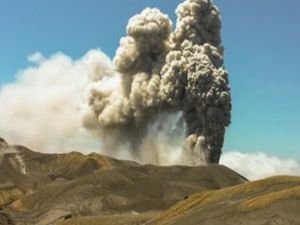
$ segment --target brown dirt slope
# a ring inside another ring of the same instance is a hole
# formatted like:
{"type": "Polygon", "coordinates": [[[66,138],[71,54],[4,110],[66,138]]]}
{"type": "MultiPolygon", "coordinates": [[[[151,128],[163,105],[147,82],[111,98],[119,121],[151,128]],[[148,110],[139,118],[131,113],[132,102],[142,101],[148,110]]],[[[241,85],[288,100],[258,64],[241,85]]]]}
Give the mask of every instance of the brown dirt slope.
{"type": "Polygon", "coordinates": [[[194,225],[198,224],[205,225],[244,224],[242,225],[290,225],[296,225],[300,224],[300,177],[296,177],[280,176],[243,184],[218,190],[206,191],[191,195],[188,199],[181,201],[159,215],[146,224],[151,225],[177,225],[181,224],[188,225],[194,225]]]}
{"type": "Polygon", "coordinates": [[[273,177],[253,182],[249,182],[237,173],[224,166],[216,165],[197,167],[174,166],[166,167],[161,167],[150,165],[141,165],[135,162],[118,160],[97,154],[84,155],[76,152],[65,154],[43,154],[33,151],[21,146],[10,146],[0,137],[0,225],[164,225],[230,225],[234,224],[245,225],[300,225],[300,177],[291,177],[287,176],[273,177]]]}
{"type": "Polygon", "coordinates": [[[2,159],[0,166],[0,196],[4,196],[0,212],[12,224],[19,225],[49,225],[64,221],[72,221],[78,224],[92,224],[90,220],[99,221],[103,224],[118,223],[110,221],[123,221],[123,224],[139,223],[147,220],[158,212],[167,209],[177,202],[189,195],[198,192],[219,189],[247,182],[245,178],[226,167],[217,165],[201,167],[187,167],[181,166],[161,167],[150,165],[141,165],[134,162],[117,160],[97,154],[83,155],[76,152],[65,154],[43,154],[32,151],[22,146],[15,146],[1,145],[2,159]]]}

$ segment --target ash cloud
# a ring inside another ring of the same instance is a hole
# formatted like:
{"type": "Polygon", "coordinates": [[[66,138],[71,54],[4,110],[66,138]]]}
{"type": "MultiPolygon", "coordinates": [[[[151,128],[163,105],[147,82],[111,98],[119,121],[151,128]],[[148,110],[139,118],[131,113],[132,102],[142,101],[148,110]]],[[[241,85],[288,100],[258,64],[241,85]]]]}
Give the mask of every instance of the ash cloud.
{"type": "Polygon", "coordinates": [[[132,159],[145,163],[151,163],[163,165],[177,164],[196,165],[219,162],[226,127],[230,124],[231,99],[227,72],[223,65],[223,50],[220,34],[221,22],[219,12],[210,0],[186,0],[178,6],[176,24],[174,30],[170,18],[157,9],[147,8],[129,20],[127,28],[127,36],[122,38],[115,57],[111,60],[99,50],[91,50],[80,59],[74,60],[62,53],[56,54],[48,58],[39,53],[32,54],[27,59],[33,64],[28,68],[19,72],[15,83],[4,85],[0,91],[0,117],[4,122],[0,124],[0,135],[12,143],[21,143],[33,149],[44,152],[65,152],[75,150],[83,152],[99,151],[114,157],[132,159]]]}
{"type": "Polygon", "coordinates": [[[98,151],[100,147],[100,140],[82,127],[81,118],[85,90],[89,82],[89,77],[93,78],[112,71],[112,63],[110,59],[98,50],[91,50],[80,59],[74,60],[62,53],[58,53],[48,58],[44,57],[41,53],[34,53],[27,58],[33,64],[29,67],[18,72],[16,82],[2,86],[0,90],[0,137],[4,138],[10,143],[22,144],[34,150],[48,153],[53,152],[66,152],[75,150],[85,152],[98,151]]]}
{"type": "Polygon", "coordinates": [[[176,11],[177,17],[176,29],[172,32],[172,23],[168,16],[156,9],[148,8],[130,19],[127,28],[127,36],[122,38],[114,60],[114,64],[118,73],[111,76],[100,76],[92,80],[88,93],[86,112],[83,119],[84,126],[101,136],[107,150],[122,151],[125,145],[134,158],[142,159],[145,151],[144,147],[146,143],[153,148],[153,154],[160,151],[155,141],[149,142],[149,134],[159,132],[161,127],[154,128],[158,120],[163,128],[165,121],[160,118],[175,114],[181,115],[180,123],[176,124],[179,130],[184,127],[185,134],[181,145],[183,149],[181,157],[191,164],[195,165],[219,162],[224,138],[225,129],[230,123],[231,100],[228,82],[228,74],[223,65],[223,49],[220,34],[221,22],[219,12],[210,0],[186,0],[178,6],[176,11]],[[115,79],[114,85],[104,88],[102,84],[111,79],[115,79]]]}
{"type": "MultiPolygon", "coordinates": [[[[225,128],[230,123],[230,92],[227,73],[223,66],[223,49],[220,36],[221,20],[217,9],[209,0],[186,0],[177,9],[177,24],[174,31],[168,17],[156,9],[147,9],[131,19],[127,28],[128,35],[121,40],[121,44],[113,63],[105,54],[98,50],[92,50],[76,61],[60,52],[48,58],[39,53],[32,54],[27,58],[32,64],[29,68],[19,71],[15,82],[0,87],[0,135],[10,143],[19,143],[41,152],[67,152],[75,150],[85,153],[95,151],[107,154],[114,157],[161,165],[181,164],[194,165],[217,161],[220,156],[225,128]]],[[[225,152],[220,162],[232,168],[252,180],[280,174],[300,175],[300,163],[292,159],[283,159],[262,153],[248,154],[237,152],[225,152]]],[[[0,138],[0,165],[4,154],[17,154],[16,149],[10,149],[5,141],[0,138]]],[[[21,158],[17,158],[21,167],[21,158]]]]}

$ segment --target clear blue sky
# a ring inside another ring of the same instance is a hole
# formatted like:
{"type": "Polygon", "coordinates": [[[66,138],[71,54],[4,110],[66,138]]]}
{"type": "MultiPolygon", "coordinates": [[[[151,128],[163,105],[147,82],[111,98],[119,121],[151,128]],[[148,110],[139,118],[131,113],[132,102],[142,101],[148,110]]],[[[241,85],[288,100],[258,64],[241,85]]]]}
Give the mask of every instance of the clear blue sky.
{"type": "MultiPolygon", "coordinates": [[[[230,73],[230,77],[233,99],[233,110],[232,125],[228,130],[224,150],[236,150],[245,152],[262,151],[280,156],[300,158],[300,71],[298,66],[300,62],[300,0],[294,0],[250,0],[246,1],[230,0],[214,0],[222,12],[223,24],[223,40],[226,51],[225,64],[230,73]]],[[[124,35],[126,25],[129,17],[137,13],[147,6],[154,6],[169,14],[174,21],[175,17],[174,10],[180,0],[88,0],[53,0],[49,1],[33,0],[22,1],[16,0],[0,0],[0,85],[14,81],[14,76],[18,70],[27,67],[27,55],[34,52],[39,51],[48,56],[60,50],[76,59],[92,48],[100,48],[112,58],[118,45],[120,37],[124,35]]]]}

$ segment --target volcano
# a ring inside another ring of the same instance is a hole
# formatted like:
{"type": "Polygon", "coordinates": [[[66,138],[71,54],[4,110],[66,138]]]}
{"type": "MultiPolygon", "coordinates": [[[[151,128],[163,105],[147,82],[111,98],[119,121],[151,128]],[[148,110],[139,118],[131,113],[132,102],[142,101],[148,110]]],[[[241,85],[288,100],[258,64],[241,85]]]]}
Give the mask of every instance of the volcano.
{"type": "Polygon", "coordinates": [[[300,204],[300,177],[279,176],[252,182],[230,169],[221,165],[197,166],[198,167],[176,166],[163,167],[152,165],[144,165],[131,161],[120,160],[94,153],[86,155],[76,152],[61,154],[45,154],[33,151],[23,146],[7,144],[4,140],[0,138],[0,225],[69,225],[73,224],[88,225],[103,225],[166,224],[171,225],[188,224],[239,224],[260,225],[271,224],[273,220],[277,224],[300,224],[299,208],[300,204]]]}

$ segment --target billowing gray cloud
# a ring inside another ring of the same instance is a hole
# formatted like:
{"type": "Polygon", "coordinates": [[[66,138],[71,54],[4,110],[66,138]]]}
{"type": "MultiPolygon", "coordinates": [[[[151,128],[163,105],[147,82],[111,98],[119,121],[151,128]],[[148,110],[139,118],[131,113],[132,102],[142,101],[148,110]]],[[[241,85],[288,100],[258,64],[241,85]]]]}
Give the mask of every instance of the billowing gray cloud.
{"type": "MultiPolygon", "coordinates": [[[[181,112],[182,118],[181,122],[185,124],[185,141],[181,144],[184,149],[182,157],[192,159],[194,165],[219,162],[224,137],[225,129],[230,123],[231,100],[228,82],[228,74],[223,65],[223,49],[220,36],[221,23],[218,9],[213,4],[211,0],[186,0],[178,6],[176,29],[172,31],[172,23],[168,17],[157,9],[148,8],[130,19],[127,28],[127,36],[121,39],[120,46],[115,57],[114,62],[118,75],[113,74],[112,77],[119,76],[120,83],[110,89],[103,89],[101,84],[105,78],[94,79],[89,89],[87,110],[83,120],[85,127],[93,130],[101,136],[106,145],[106,149],[114,151],[127,145],[135,157],[140,158],[143,153],[143,143],[148,141],[147,137],[151,126],[163,115],[181,112]]],[[[162,127],[165,121],[160,121],[162,127]]],[[[182,124],[177,124],[182,128],[182,124]]]]}
{"type": "Polygon", "coordinates": [[[27,58],[33,65],[19,72],[16,82],[2,87],[0,94],[0,118],[5,122],[0,124],[0,134],[11,143],[21,143],[39,151],[56,152],[79,150],[87,152],[99,150],[113,156],[131,158],[139,161],[160,164],[181,163],[191,165],[218,163],[223,143],[225,129],[230,123],[231,98],[228,82],[228,74],[223,65],[223,49],[220,36],[221,21],[218,10],[210,0],[186,0],[178,6],[176,28],[172,30],[172,23],[168,16],[156,9],[147,8],[129,20],[127,28],[127,36],[122,38],[113,62],[98,50],[92,50],[76,61],[61,53],[48,58],[39,53],[32,54],[27,58]]]}

